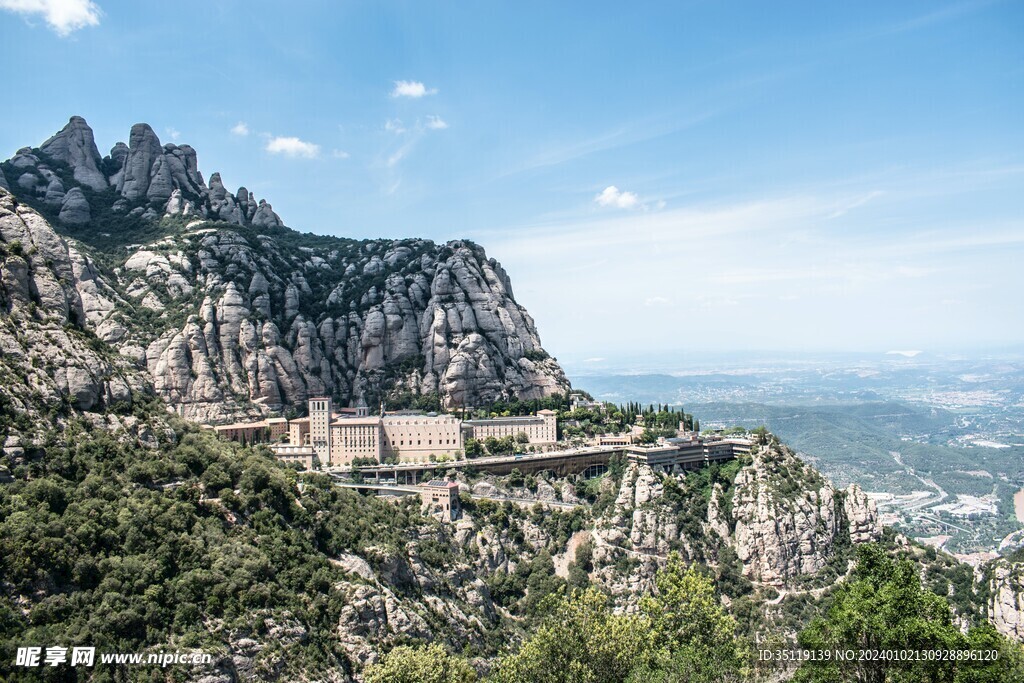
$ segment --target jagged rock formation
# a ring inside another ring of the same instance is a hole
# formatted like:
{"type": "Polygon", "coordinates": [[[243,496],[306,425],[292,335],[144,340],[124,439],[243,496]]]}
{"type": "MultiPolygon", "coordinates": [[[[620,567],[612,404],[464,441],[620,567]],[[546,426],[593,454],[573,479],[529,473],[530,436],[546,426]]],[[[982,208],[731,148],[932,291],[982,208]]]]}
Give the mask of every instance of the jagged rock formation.
{"type": "Polygon", "coordinates": [[[157,393],[185,417],[206,422],[275,412],[304,402],[311,395],[330,394],[340,403],[376,403],[390,392],[436,395],[444,406],[478,405],[495,399],[540,397],[567,390],[569,384],[557,363],[543,351],[532,319],[514,299],[508,274],[478,246],[464,241],[438,245],[421,239],[365,241],[304,237],[284,228],[271,206],[243,188],[230,194],[216,172],[205,185],[191,146],[162,145],[148,124],[133,125],[128,144],[117,143],[106,158],[100,158],[90,127],[79,117],[73,117],[66,127],[36,149],[24,148],[2,167],[17,174],[16,197],[46,213],[71,236],[81,239],[69,252],[90,255],[113,267],[102,272],[93,266],[80,268],[89,328],[148,372],[157,393]],[[129,246],[132,230],[145,223],[167,228],[164,237],[129,246]]]}
{"type": "MultiPolygon", "coordinates": [[[[579,533],[593,546],[590,579],[605,589],[627,610],[635,607],[636,597],[652,590],[655,573],[673,551],[686,560],[716,566],[727,548],[739,561],[739,573],[754,583],[781,588],[792,586],[796,580],[819,574],[835,557],[846,558],[852,544],[880,539],[881,531],[874,505],[860,490],[837,491],[812,468],[805,465],[786,448],[774,443],[756,452],[750,462],[738,468],[733,480],[725,487],[717,483],[710,490],[710,500],[680,493],[693,484],[695,474],[672,476],[658,474],[646,465],[630,465],[616,487],[611,477],[603,480],[604,495],[614,496],[614,503],[594,518],[590,527],[579,533]]],[[[565,563],[573,559],[571,550],[553,546],[551,535],[529,518],[519,526],[520,546],[511,540],[512,532],[462,521],[456,534],[458,545],[468,547],[479,573],[514,572],[524,556],[530,559],[545,548],[553,555],[568,553],[565,563]]],[[[477,496],[493,496],[499,499],[578,501],[571,485],[565,481],[538,479],[535,491],[504,488],[501,482],[489,477],[466,486],[477,496]]]]}
{"type": "Polygon", "coordinates": [[[100,169],[103,163],[94,140],[93,132],[83,117],[73,116],[64,128],[40,146],[40,152],[49,157],[67,164],[72,170],[75,181],[101,192],[109,185],[107,179],[100,169]]]}
{"type": "MultiPolygon", "coordinates": [[[[399,642],[410,637],[481,647],[487,628],[498,624],[498,615],[487,586],[470,564],[462,560],[447,568],[433,567],[420,556],[416,539],[400,554],[376,548],[370,548],[365,557],[346,555],[339,557],[336,563],[352,575],[352,581],[345,581],[337,587],[346,597],[338,627],[338,637],[350,660],[363,665],[377,660],[381,646],[399,642]],[[421,597],[410,600],[410,593],[421,597]]],[[[449,537],[441,537],[441,542],[450,543],[449,537]]]]}
{"type": "Polygon", "coordinates": [[[81,411],[100,411],[119,403],[130,405],[133,391],[145,391],[145,380],[114,353],[92,343],[86,328],[99,311],[113,307],[112,293],[97,285],[94,264],[86,257],[70,248],[38,213],[19,202],[5,190],[0,189],[0,359],[0,400],[28,418],[48,409],[59,415],[66,405],[81,411]]]}
{"type": "Polygon", "coordinates": [[[378,401],[381,387],[389,383],[419,394],[438,394],[446,405],[472,405],[501,397],[538,397],[565,390],[568,384],[557,365],[543,353],[532,319],[513,299],[507,276],[478,246],[458,242],[440,247],[422,240],[349,244],[347,250],[291,248],[266,235],[248,236],[224,230],[204,231],[135,252],[125,263],[118,278],[128,297],[155,312],[190,311],[184,322],[156,335],[141,334],[123,317],[121,325],[129,333],[117,341],[147,365],[157,392],[189,418],[214,421],[245,409],[277,411],[316,395],[331,394],[343,402],[378,401]]]}
{"type": "Polygon", "coordinates": [[[1004,560],[997,560],[988,569],[990,577],[989,582],[990,596],[988,608],[990,621],[999,632],[1018,641],[1024,642],[1024,567],[1021,563],[1004,560]]]}
{"type": "Polygon", "coordinates": [[[599,570],[614,592],[629,593],[647,589],[655,566],[673,549],[689,560],[714,562],[720,547],[732,547],[742,565],[742,574],[755,582],[782,587],[798,577],[816,574],[823,569],[841,545],[877,540],[882,533],[874,503],[858,489],[839,491],[784,447],[772,444],[755,452],[752,462],[739,470],[728,493],[717,483],[712,489],[706,512],[694,525],[679,517],[679,506],[665,492],[665,480],[645,466],[631,468],[624,476],[612,512],[596,524],[594,562],[610,565],[624,553],[640,563],[631,583],[618,586],[607,570],[599,570]]]}
{"type": "Polygon", "coordinates": [[[735,526],[733,541],[737,554],[744,565],[744,574],[754,580],[773,585],[782,585],[795,577],[816,573],[824,567],[840,538],[857,542],[877,540],[881,532],[874,503],[858,488],[842,493],[783,446],[772,445],[760,449],[754,454],[753,463],[737,475],[732,502],[732,515],[735,526]]]}
{"type": "MultiPolygon", "coordinates": [[[[83,210],[84,195],[76,195],[70,208],[65,203],[65,194],[75,192],[74,183],[98,194],[96,201],[106,201],[117,213],[128,213],[151,221],[162,215],[198,216],[241,225],[261,227],[279,227],[284,224],[265,199],[258,201],[243,186],[233,195],[226,191],[219,174],[213,174],[208,188],[198,168],[196,151],[188,145],[162,144],[149,124],[142,123],[132,126],[128,144],[117,142],[107,157],[101,157],[92,131],[83,117],[73,116],[65,127],[36,149],[23,148],[6,164],[17,173],[16,180],[23,200],[40,199],[47,205],[60,208],[60,221],[71,226],[82,225],[92,220],[88,210],[83,210]]],[[[0,170],[0,186],[7,187],[7,181],[0,170]]]]}
{"type": "Polygon", "coordinates": [[[878,540],[882,533],[882,527],[875,504],[857,484],[853,484],[846,489],[843,499],[843,509],[849,528],[850,539],[854,543],[864,543],[878,540]]]}

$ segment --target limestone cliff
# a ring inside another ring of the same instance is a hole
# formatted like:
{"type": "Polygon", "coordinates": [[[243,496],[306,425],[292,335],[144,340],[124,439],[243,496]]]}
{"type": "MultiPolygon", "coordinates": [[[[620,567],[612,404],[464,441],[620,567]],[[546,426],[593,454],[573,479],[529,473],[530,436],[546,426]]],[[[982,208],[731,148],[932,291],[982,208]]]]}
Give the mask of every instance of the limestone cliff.
{"type": "MultiPolygon", "coordinates": [[[[687,560],[720,567],[726,554],[736,559],[739,574],[754,585],[784,589],[816,577],[828,577],[825,586],[846,572],[852,545],[880,539],[882,533],[875,506],[859,489],[838,490],[781,444],[762,446],[749,460],[733,462],[713,474],[707,470],[683,475],[661,475],[645,465],[628,465],[618,481],[605,477],[599,500],[587,508],[593,511],[592,521],[568,547],[555,546],[537,517],[524,520],[516,535],[496,528],[477,527],[475,537],[463,530],[459,543],[480,554],[475,561],[479,573],[514,572],[524,554],[510,536],[519,536],[529,558],[546,549],[556,556],[566,552],[565,562],[572,561],[575,547],[584,541],[592,544],[590,579],[608,591],[626,608],[632,608],[636,596],[652,590],[655,573],[673,551],[687,560]]],[[[538,478],[535,490],[505,488],[502,482],[492,478],[467,484],[476,496],[564,504],[580,501],[571,482],[538,478]]]]}
{"type": "Polygon", "coordinates": [[[706,507],[700,502],[686,514],[680,515],[690,497],[682,493],[677,480],[656,475],[645,466],[626,471],[611,515],[597,525],[598,546],[605,548],[594,554],[615,556],[618,549],[623,549],[643,564],[675,550],[690,560],[715,562],[722,547],[732,548],[742,564],[742,574],[754,582],[783,587],[799,577],[818,574],[842,548],[880,538],[881,530],[874,504],[858,489],[838,491],[814,469],[804,464],[786,447],[774,444],[756,450],[750,462],[740,467],[727,492],[719,482],[710,486],[706,507]]]}
{"type": "Polygon", "coordinates": [[[43,429],[59,425],[72,409],[92,414],[98,422],[119,422],[116,409],[131,407],[134,392],[146,393],[146,378],[89,332],[89,325],[115,307],[116,295],[99,280],[93,261],[67,245],[38,213],[17,201],[10,193],[0,188],[0,374],[0,399],[8,410],[20,416],[14,425],[5,425],[5,454],[19,457],[30,444],[22,442],[43,429]]]}
{"type": "Polygon", "coordinates": [[[219,421],[277,411],[302,403],[311,395],[331,394],[341,403],[375,403],[393,396],[433,396],[445,407],[477,405],[498,399],[543,397],[570,387],[556,361],[543,350],[532,318],[514,299],[510,281],[502,267],[474,243],[457,241],[441,245],[418,239],[361,241],[299,234],[286,228],[265,202],[257,202],[244,188],[230,194],[216,172],[205,184],[191,146],[161,145],[149,125],[134,125],[127,145],[119,143],[102,159],[87,123],[77,116],[38,149],[25,148],[1,167],[15,181],[13,191],[19,201],[39,209],[68,238],[86,295],[83,323],[148,373],[156,392],[183,416],[200,421],[219,421]]]}
{"type": "Polygon", "coordinates": [[[990,620],[997,630],[1009,637],[1024,643],[1024,563],[1000,559],[991,564],[988,568],[990,597],[988,607],[990,620]]]}

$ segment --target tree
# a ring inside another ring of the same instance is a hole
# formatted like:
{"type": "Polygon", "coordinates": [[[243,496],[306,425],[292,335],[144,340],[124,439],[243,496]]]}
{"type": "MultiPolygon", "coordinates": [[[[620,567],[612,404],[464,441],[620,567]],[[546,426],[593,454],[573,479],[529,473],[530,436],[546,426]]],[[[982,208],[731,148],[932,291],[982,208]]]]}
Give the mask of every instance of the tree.
{"type": "Polygon", "coordinates": [[[472,683],[477,680],[476,672],[464,658],[452,655],[440,645],[435,643],[424,647],[399,646],[384,656],[380,662],[368,666],[364,672],[365,683],[472,683]]]}
{"type": "Polygon", "coordinates": [[[466,440],[464,446],[465,454],[467,458],[475,458],[484,455],[484,445],[478,440],[469,436],[466,440]]]}
{"type": "Polygon", "coordinates": [[[518,444],[529,444],[529,435],[525,432],[518,432],[515,436],[515,442],[518,444]]]}
{"type": "Polygon", "coordinates": [[[651,444],[655,443],[657,440],[657,436],[655,432],[649,428],[646,428],[640,436],[638,437],[637,442],[644,445],[651,444]]]}
{"type": "Polygon", "coordinates": [[[498,683],[622,683],[638,664],[643,665],[652,657],[651,636],[642,618],[634,615],[616,615],[608,608],[608,598],[596,589],[592,588],[559,600],[534,634],[516,653],[503,656],[499,661],[494,679],[498,683]]]}
{"type": "Polygon", "coordinates": [[[657,594],[641,599],[641,612],[646,616],[659,651],[658,660],[650,670],[635,672],[632,680],[678,681],[701,682],[746,680],[751,649],[736,634],[736,623],[723,609],[715,593],[713,579],[702,574],[693,566],[687,567],[677,553],[672,553],[665,568],[656,575],[657,594]]]}
{"type": "Polygon", "coordinates": [[[908,559],[893,559],[877,543],[858,546],[858,562],[852,581],[839,587],[824,617],[815,618],[798,636],[800,647],[822,650],[874,650],[953,651],[979,648],[1004,650],[1006,655],[993,662],[940,659],[889,660],[872,659],[849,662],[805,662],[793,680],[804,682],[885,681],[1024,681],[1024,667],[1019,646],[1008,642],[988,627],[973,628],[965,636],[953,622],[951,609],[945,599],[922,588],[916,564],[908,559]]]}

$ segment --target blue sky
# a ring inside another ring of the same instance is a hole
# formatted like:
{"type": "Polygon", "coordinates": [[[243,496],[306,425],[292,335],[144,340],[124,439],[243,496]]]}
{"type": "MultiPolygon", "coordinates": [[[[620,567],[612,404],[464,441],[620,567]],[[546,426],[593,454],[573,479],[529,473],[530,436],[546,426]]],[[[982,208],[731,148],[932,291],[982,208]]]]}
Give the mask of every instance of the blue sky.
{"type": "Polygon", "coordinates": [[[109,0],[0,0],[0,44],[5,45],[5,98],[0,157],[44,140],[75,114],[86,116],[104,153],[138,121],[150,122],[162,140],[194,145],[205,177],[219,170],[230,188],[244,185],[269,201],[288,224],[303,231],[358,237],[473,238],[504,264],[551,353],[580,363],[627,354],[743,350],[969,349],[1024,343],[1024,267],[1024,4],[1016,2],[740,3],[698,2],[647,3],[453,2],[116,2],[109,0]]]}

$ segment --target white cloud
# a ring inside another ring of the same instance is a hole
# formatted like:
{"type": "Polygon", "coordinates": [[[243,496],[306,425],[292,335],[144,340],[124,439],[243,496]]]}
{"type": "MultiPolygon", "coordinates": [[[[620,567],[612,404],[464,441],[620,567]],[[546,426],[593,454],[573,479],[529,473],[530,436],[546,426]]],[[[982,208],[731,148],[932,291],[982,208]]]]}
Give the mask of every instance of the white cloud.
{"type": "Polygon", "coordinates": [[[428,89],[422,82],[414,81],[395,81],[395,86],[391,94],[392,97],[407,97],[417,99],[427,95],[432,95],[438,92],[436,88],[428,89]]]}
{"type": "Polygon", "coordinates": [[[339,159],[347,159],[351,156],[348,152],[339,149],[332,150],[332,157],[339,159]]]}
{"type": "Polygon", "coordinates": [[[384,127],[386,131],[393,133],[397,135],[405,133],[407,129],[403,125],[402,121],[396,118],[387,120],[384,127]]]}
{"type": "Polygon", "coordinates": [[[0,9],[11,11],[28,16],[37,15],[42,15],[46,22],[59,36],[64,37],[81,28],[98,25],[102,12],[98,6],[90,0],[0,0],[0,9]]]}
{"type": "Polygon", "coordinates": [[[232,127],[230,131],[232,135],[234,135],[242,137],[250,135],[250,130],[247,124],[243,121],[239,121],[236,125],[232,127]]]}
{"type": "Polygon", "coordinates": [[[658,296],[646,298],[644,302],[644,306],[649,307],[658,307],[669,306],[672,302],[668,299],[664,297],[658,296]]]}
{"type": "Polygon", "coordinates": [[[640,206],[638,197],[635,193],[626,191],[621,191],[615,186],[609,186],[596,196],[594,200],[598,205],[606,207],[613,207],[625,209],[631,209],[640,206]]]}
{"type": "Polygon", "coordinates": [[[448,128],[448,124],[438,116],[431,115],[426,117],[426,128],[433,130],[442,130],[448,128]]]}
{"type": "Polygon", "coordinates": [[[319,155],[320,149],[318,145],[300,139],[296,137],[280,136],[270,138],[266,146],[266,151],[276,154],[282,154],[286,156],[293,157],[315,158],[319,155]]]}
{"type": "Polygon", "coordinates": [[[181,136],[181,132],[176,129],[172,127],[166,128],[166,132],[169,138],[173,141],[177,141],[181,136]]]}

